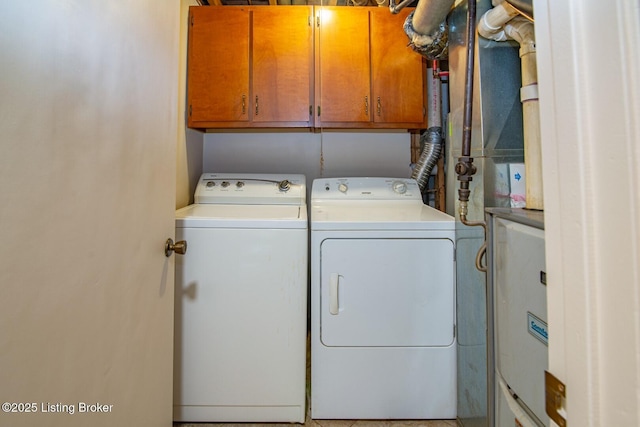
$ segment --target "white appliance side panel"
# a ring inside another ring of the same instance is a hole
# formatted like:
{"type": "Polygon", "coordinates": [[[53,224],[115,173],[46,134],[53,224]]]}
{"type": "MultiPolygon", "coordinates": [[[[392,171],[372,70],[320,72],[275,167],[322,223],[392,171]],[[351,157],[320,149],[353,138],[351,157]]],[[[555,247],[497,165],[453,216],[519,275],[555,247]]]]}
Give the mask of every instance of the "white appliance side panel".
{"type": "Polygon", "coordinates": [[[321,342],[326,346],[360,347],[365,346],[383,347],[414,346],[450,346],[454,341],[454,254],[453,241],[446,239],[392,239],[361,238],[357,239],[326,239],[321,243],[320,294],[320,308],[321,342]]]}
{"type": "Polygon", "coordinates": [[[544,338],[548,335],[546,301],[546,286],[540,282],[540,272],[545,270],[544,230],[496,217],[494,229],[495,279],[495,302],[496,358],[497,370],[506,383],[533,412],[542,421],[548,425],[549,420],[545,410],[544,381],[544,372],[548,367],[548,348],[544,338]]]}
{"type": "Polygon", "coordinates": [[[176,406],[210,406],[223,407],[297,405],[303,421],[305,402],[307,283],[307,230],[245,230],[176,228],[176,240],[188,240],[188,249],[186,255],[176,258],[175,379],[174,402],[176,406]]]}

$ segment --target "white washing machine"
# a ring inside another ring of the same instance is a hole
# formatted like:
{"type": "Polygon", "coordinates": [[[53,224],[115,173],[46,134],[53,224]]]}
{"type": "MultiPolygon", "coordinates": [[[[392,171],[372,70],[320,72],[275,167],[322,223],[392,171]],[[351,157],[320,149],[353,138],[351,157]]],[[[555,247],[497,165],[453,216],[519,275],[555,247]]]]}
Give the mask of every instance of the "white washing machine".
{"type": "Polygon", "coordinates": [[[195,204],[176,211],[176,239],[187,241],[188,251],[176,260],[174,396],[174,421],[190,422],[305,422],[305,399],[308,263],[308,230],[305,177],[301,175],[216,174],[208,173],[201,176],[195,194],[195,204]]]}
{"type": "Polygon", "coordinates": [[[410,179],[376,178],[332,178],[315,180],[312,185],[310,219],[311,241],[311,417],[318,419],[452,419],[456,417],[455,259],[455,218],[423,204],[417,183],[410,179]]]}

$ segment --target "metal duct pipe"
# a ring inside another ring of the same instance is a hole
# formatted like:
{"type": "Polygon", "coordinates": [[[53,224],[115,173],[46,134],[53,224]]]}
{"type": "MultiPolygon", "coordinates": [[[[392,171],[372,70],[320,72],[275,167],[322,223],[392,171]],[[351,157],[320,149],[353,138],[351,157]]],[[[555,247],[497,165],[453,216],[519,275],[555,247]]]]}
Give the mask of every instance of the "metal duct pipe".
{"type": "Polygon", "coordinates": [[[535,41],[534,24],[521,16],[519,10],[505,1],[485,13],[480,20],[478,28],[479,34],[483,37],[497,41],[504,41],[510,39],[517,41],[520,46],[522,88],[521,89],[521,98],[523,113],[524,149],[526,185],[526,207],[530,209],[544,210],[543,197],[541,146],[540,133],[538,91],[537,82],[537,59],[535,41]]]}
{"type": "MultiPolygon", "coordinates": [[[[409,44],[413,50],[428,58],[433,60],[446,58],[448,54],[447,50],[448,44],[446,18],[455,0],[419,0],[415,10],[410,13],[407,17],[404,24],[404,30],[410,40],[409,44]]],[[[395,2],[390,2],[390,9],[392,13],[396,13],[407,4],[406,0],[396,7],[395,2]]]]}
{"type": "Polygon", "coordinates": [[[420,139],[423,146],[423,149],[420,157],[412,173],[411,178],[415,179],[417,182],[421,191],[424,192],[427,188],[430,175],[439,158],[442,151],[442,127],[433,127],[428,129],[422,134],[420,139]]]}
{"type": "Polygon", "coordinates": [[[427,35],[432,33],[437,30],[440,25],[446,18],[455,0],[420,0],[416,7],[412,22],[414,28],[418,33],[427,35]]]}
{"type": "Polygon", "coordinates": [[[439,158],[442,151],[442,111],[441,100],[442,94],[440,81],[438,76],[437,61],[434,61],[432,72],[427,74],[427,94],[429,102],[427,108],[427,125],[428,129],[421,135],[420,141],[423,148],[420,157],[413,170],[411,177],[417,181],[420,189],[423,193],[427,188],[430,175],[439,158]]]}

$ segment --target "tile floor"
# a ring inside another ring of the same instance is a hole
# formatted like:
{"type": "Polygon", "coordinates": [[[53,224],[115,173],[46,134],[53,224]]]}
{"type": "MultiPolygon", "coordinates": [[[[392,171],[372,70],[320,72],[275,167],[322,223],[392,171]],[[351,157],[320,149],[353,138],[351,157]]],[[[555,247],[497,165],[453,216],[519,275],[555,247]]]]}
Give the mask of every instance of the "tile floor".
{"type": "Polygon", "coordinates": [[[458,423],[454,420],[314,420],[310,418],[310,410],[307,408],[307,416],[304,424],[290,423],[174,423],[173,427],[294,427],[298,426],[317,427],[457,427],[458,423]]]}
{"type": "MultiPolygon", "coordinates": [[[[456,427],[457,423],[453,420],[357,420],[312,420],[307,418],[306,422],[302,425],[312,427],[456,427]]],[[[292,427],[299,424],[277,423],[268,423],[264,424],[256,423],[194,423],[174,423],[174,427],[292,427]]]]}
{"type": "Polygon", "coordinates": [[[290,427],[300,425],[315,427],[457,427],[456,422],[452,420],[406,421],[397,421],[349,420],[308,420],[303,424],[285,424],[281,423],[259,424],[215,423],[198,423],[194,424],[190,423],[173,423],[174,427],[290,427]]]}

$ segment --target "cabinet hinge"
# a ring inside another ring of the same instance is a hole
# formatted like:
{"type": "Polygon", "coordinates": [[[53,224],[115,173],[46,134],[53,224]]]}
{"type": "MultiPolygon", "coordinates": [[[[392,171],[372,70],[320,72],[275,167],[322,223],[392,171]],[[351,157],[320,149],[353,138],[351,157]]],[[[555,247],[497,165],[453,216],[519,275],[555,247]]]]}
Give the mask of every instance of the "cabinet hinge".
{"type": "Polygon", "coordinates": [[[190,24],[192,27],[194,23],[194,19],[193,15],[191,15],[190,20],[190,24]]]}
{"type": "Polygon", "coordinates": [[[192,114],[192,105],[189,105],[189,115],[191,118],[192,114]]]}
{"type": "Polygon", "coordinates": [[[316,18],[316,24],[318,28],[320,25],[320,20],[318,15],[316,18]]]}
{"type": "Polygon", "coordinates": [[[547,415],[560,427],[566,427],[567,425],[566,419],[561,415],[560,411],[564,412],[566,397],[566,386],[552,374],[545,370],[545,407],[547,415]]]}

